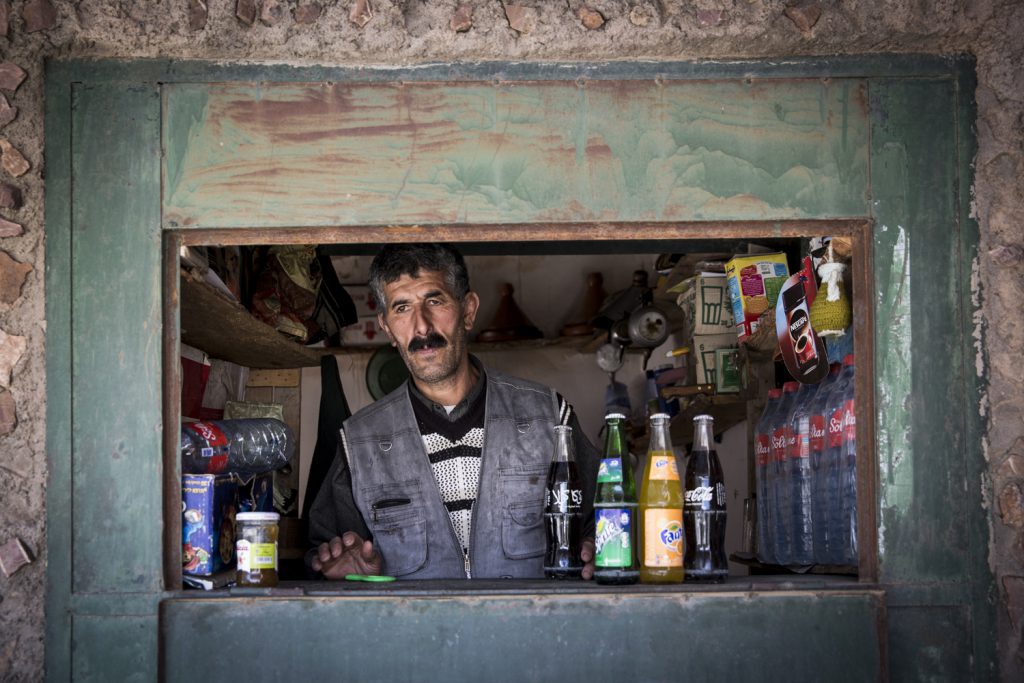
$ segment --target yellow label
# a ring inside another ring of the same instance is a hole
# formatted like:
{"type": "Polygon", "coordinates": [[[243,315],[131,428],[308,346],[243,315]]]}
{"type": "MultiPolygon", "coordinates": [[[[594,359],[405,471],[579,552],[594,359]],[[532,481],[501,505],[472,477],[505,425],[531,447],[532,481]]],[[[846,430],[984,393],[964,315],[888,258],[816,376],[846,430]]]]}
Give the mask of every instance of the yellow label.
{"type": "Polygon", "coordinates": [[[277,543],[254,543],[244,540],[237,540],[236,545],[237,562],[239,571],[247,572],[264,569],[272,569],[277,570],[278,566],[277,549],[277,543]]]}
{"type": "Polygon", "coordinates": [[[655,451],[648,454],[651,460],[649,480],[666,480],[679,481],[680,478],[676,458],[670,451],[655,451]]]}
{"type": "Polygon", "coordinates": [[[681,567],[683,562],[683,542],[682,509],[651,508],[646,510],[644,516],[644,565],[650,567],[681,567]]]}

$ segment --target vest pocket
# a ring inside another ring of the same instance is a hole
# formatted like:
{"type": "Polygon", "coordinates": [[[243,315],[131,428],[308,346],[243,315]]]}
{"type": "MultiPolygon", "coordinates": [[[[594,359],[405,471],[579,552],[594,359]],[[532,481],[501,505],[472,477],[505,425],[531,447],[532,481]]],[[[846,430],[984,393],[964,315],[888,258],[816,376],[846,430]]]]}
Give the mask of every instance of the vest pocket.
{"type": "Polygon", "coordinates": [[[546,541],[543,525],[543,505],[541,501],[532,502],[509,503],[503,511],[502,530],[502,545],[505,556],[510,559],[523,559],[537,557],[543,555],[546,541]]]}
{"type": "Polygon", "coordinates": [[[424,566],[427,556],[427,545],[426,522],[418,512],[407,504],[376,508],[369,522],[375,544],[384,558],[384,572],[393,576],[403,576],[416,571],[424,566]]]}

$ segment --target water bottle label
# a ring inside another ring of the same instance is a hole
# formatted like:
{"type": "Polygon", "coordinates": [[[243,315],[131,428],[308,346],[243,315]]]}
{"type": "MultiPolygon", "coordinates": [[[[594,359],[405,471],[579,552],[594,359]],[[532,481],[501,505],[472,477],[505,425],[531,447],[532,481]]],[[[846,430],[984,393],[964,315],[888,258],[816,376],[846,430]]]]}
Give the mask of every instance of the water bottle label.
{"type": "Polygon", "coordinates": [[[673,509],[653,508],[645,510],[644,521],[645,538],[644,549],[644,565],[648,567],[681,567],[683,562],[683,541],[682,508],[673,509]]]}
{"type": "Polygon", "coordinates": [[[217,474],[226,470],[228,462],[229,448],[229,441],[223,432],[215,422],[201,422],[187,423],[185,427],[193,432],[206,441],[207,445],[200,448],[200,456],[209,460],[206,473],[211,474],[217,474]]]}
{"type": "Polygon", "coordinates": [[[631,510],[624,508],[601,508],[596,510],[596,533],[595,546],[596,550],[595,565],[599,567],[632,567],[631,529],[632,519],[631,510]]]}
{"type": "Polygon", "coordinates": [[[623,481],[622,458],[606,458],[601,460],[597,476],[597,483],[619,483],[623,481]]]}
{"type": "Polygon", "coordinates": [[[756,455],[756,462],[758,466],[766,466],[770,459],[771,451],[771,437],[766,434],[759,434],[755,443],[756,455]]]}
{"type": "Polygon", "coordinates": [[[843,440],[850,442],[855,442],[856,438],[856,420],[854,400],[849,398],[843,405],[843,440]]]}
{"type": "Polygon", "coordinates": [[[842,445],[844,434],[843,424],[844,422],[844,409],[841,407],[829,416],[828,423],[827,448],[836,448],[842,445]]]}
{"type": "Polygon", "coordinates": [[[811,415],[809,423],[810,436],[809,447],[811,452],[816,453],[823,451],[825,446],[825,420],[824,415],[811,415]]]}
{"type": "Polygon", "coordinates": [[[679,475],[677,462],[675,457],[670,453],[660,453],[652,452],[649,456],[651,460],[649,479],[654,480],[664,480],[679,481],[679,475]]]}
{"type": "Polygon", "coordinates": [[[784,462],[786,455],[786,435],[784,429],[780,428],[773,431],[771,438],[771,460],[777,462],[784,462]]]}

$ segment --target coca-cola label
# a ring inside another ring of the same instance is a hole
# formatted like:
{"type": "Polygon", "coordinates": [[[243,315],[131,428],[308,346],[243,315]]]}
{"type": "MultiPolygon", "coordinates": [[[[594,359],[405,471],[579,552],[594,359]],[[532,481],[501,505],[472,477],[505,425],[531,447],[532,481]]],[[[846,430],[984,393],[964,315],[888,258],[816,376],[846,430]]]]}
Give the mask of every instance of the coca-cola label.
{"type": "Polygon", "coordinates": [[[761,467],[766,466],[770,459],[772,449],[771,444],[771,437],[767,434],[759,434],[755,443],[756,464],[761,467]]]}
{"type": "Polygon", "coordinates": [[[685,503],[687,507],[701,507],[706,503],[711,503],[714,492],[713,486],[706,485],[704,486],[698,486],[685,492],[685,503]]]}
{"type": "Polygon", "coordinates": [[[725,488],[722,482],[711,484],[709,477],[698,477],[696,486],[687,490],[684,495],[684,507],[702,509],[725,509],[725,488]]]}
{"type": "Polygon", "coordinates": [[[819,453],[823,451],[825,446],[825,418],[823,414],[810,415],[809,426],[810,435],[809,440],[809,448],[811,453],[819,453]]]}
{"type": "Polygon", "coordinates": [[[566,482],[560,482],[556,488],[546,488],[545,493],[545,508],[550,512],[561,512],[559,513],[579,511],[583,498],[581,489],[570,489],[566,482]]]}
{"type": "Polygon", "coordinates": [[[839,448],[842,444],[844,431],[843,429],[844,415],[843,417],[844,410],[841,408],[832,413],[828,418],[827,427],[827,448],[839,448]]]}
{"type": "Polygon", "coordinates": [[[205,441],[206,445],[200,446],[200,457],[209,459],[205,474],[218,474],[223,472],[227,469],[229,452],[229,444],[228,439],[216,423],[200,421],[186,424],[185,427],[192,431],[205,441]]]}

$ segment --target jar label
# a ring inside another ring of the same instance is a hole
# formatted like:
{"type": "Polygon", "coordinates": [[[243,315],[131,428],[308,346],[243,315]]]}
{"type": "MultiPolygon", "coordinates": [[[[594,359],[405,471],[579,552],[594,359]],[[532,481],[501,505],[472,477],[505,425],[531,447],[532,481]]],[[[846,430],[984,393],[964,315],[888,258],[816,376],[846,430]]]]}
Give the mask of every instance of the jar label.
{"type": "Polygon", "coordinates": [[[644,518],[644,565],[648,567],[681,567],[683,562],[683,542],[682,509],[677,508],[673,509],[653,508],[645,510],[644,518]]]}
{"type": "Polygon", "coordinates": [[[256,570],[271,569],[277,570],[278,563],[276,543],[255,543],[245,540],[239,540],[236,544],[236,550],[238,566],[238,571],[249,572],[256,570]]]}
{"type": "Polygon", "coordinates": [[[654,480],[665,480],[678,481],[680,480],[677,462],[675,456],[670,452],[651,452],[649,456],[651,460],[649,479],[654,480]]]}
{"type": "Polygon", "coordinates": [[[597,483],[618,483],[623,481],[623,462],[621,458],[603,458],[600,462],[597,478],[597,483]]]}

